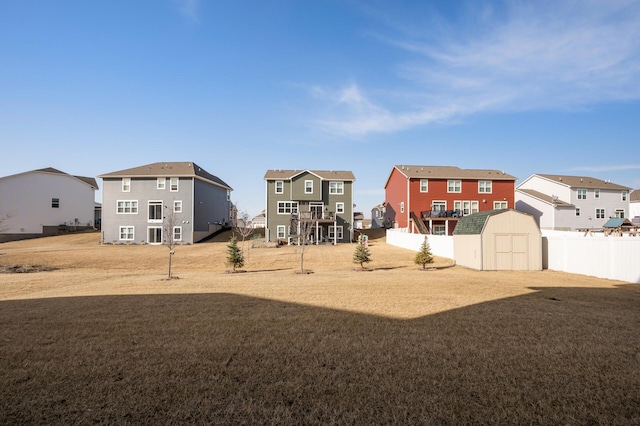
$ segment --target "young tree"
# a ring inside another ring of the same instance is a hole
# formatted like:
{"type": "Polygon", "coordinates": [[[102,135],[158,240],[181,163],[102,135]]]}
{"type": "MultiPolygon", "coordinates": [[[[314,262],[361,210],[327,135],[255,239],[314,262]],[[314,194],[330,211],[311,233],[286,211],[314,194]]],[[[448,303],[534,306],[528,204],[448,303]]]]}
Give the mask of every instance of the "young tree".
{"type": "Polygon", "coordinates": [[[237,267],[242,267],[244,264],[244,257],[241,250],[238,246],[237,239],[234,235],[230,240],[229,244],[227,246],[227,265],[232,266],[234,273],[237,267]]]}
{"type": "Polygon", "coordinates": [[[164,241],[169,251],[168,279],[172,279],[172,257],[175,253],[174,246],[175,248],[176,241],[174,233],[176,231],[175,229],[179,223],[179,220],[174,211],[172,206],[168,207],[164,206],[165,210],[167,210],[163,219],[163,231],[164,241]]]}
{"type": "Polygon", "coordinates": [[[311,236],[315,223],[312,219],[312,215],[310,211],[305,212],[300,212],[298,219],[293,225],[297,228],[296,231],[296,235],[300,249],[300,273],[305,273],[304,267],[304,263],[305,247],[311,243],[311,236]]]}
{"type": "Polygon", "coordinates": [[[426,235],[419,251],[416,255],[414,261],[417,264],[422,265],[422,269],[425,270],[426,268],[426,264],[430,264],[434,262],[434,260],[427,237],[426,235]]]}
{"type": "Polygon", "coordinates": [[[238,216],[234,226],[234,233],[240,236],[242,240],[241,243],[241,249],[244,257],[244,246],[246,238],[252,234],[254,230],[248,226],[249,218],[249,214],[245,211],[240,211],[237,216],[238,216]]]}
{"type": "Polygon", "coordinates": [[[353,263],[360,264],[361,269],[364,270],[364,264],[372,261],[369,249],[362,244],[358,243],[356,247],[355,251],[353,255],[353,263]]]}

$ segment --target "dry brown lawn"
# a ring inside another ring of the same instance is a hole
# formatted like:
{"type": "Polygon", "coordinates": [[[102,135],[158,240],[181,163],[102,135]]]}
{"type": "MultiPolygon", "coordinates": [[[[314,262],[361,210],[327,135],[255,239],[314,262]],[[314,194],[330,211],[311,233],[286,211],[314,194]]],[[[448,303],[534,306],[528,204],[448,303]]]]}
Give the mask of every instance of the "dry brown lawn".
{"type": "MultiPolygon", "coordinates": [[[[640,424],[640,285],[555,272],[478,272],[454,266],[423,272],[413,262],[413,252],[387,245],[383,239],[371,240],[372,271],[359,272],[351,261],[355,245],[312,246],[305,249],[305,267],[313,274],[295,274],[300,265],[298,247],[246,248],[246,273],[225,274],[225,236],[204,244],[177,247],[172,270],[180,279],[167,280],[168,250],[160,246],[99,245],[99,234],[80,234],[0,244],[0,264],[5,267],[42,265],[53,271],[0,274],[0,424],[525,424],[640,424]]],[[[447,267],[451,260],[436,258],[436,266],[447,267]]]]}

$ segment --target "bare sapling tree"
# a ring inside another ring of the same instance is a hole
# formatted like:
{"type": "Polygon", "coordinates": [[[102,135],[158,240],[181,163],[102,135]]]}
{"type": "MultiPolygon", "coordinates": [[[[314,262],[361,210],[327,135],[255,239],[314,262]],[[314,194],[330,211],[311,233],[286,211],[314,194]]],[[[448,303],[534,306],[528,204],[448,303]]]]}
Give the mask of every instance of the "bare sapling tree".
{"type": "Polygon", "coordinates": [[[167,247],[169,252],[168,273],[168,278],[169,280],[173,278],[172,273],[172,258],[175,253],[175,245],[182,237],[181,228],[178,235],[178,225],[180,221],[175,212],[173,206],[164,206],[165,210],[165,214],[163,218],[163,230],[164,242],[167,247]]]}
{"type": "Polygon", "coordinates": [[[244,257],[245,254],[244,249],[245,240],[254,232],[253,228],[249,227],[249,214],[245,211],[240,211],[238,215],[234,228],[234,233],[238,235],[241,239],[241,249],[244,257]]]}
{"type": "Polygon", "coordinates": [[[309,272],[304,270],[304,263],[305,247],[311,243],[311,237],[312,233],[315,223],[312,219],[312,215],[310,211],[303,212],[298,212],[299,217],[296,225],[297,229],[295,230],[298,243],[300,250],[300,273],[305,273],[309,272]]]}

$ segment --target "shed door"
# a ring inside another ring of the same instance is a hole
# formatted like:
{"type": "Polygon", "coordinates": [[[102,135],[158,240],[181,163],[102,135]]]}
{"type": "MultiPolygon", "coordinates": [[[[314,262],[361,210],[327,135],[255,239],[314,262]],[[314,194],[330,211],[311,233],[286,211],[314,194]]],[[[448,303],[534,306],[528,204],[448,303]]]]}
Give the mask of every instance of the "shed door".
{"type": "Polygon", "coordinates": [[[524,234],[495,234],[496,263],[496,270],[528,270],[528,235],[524,234]]]}

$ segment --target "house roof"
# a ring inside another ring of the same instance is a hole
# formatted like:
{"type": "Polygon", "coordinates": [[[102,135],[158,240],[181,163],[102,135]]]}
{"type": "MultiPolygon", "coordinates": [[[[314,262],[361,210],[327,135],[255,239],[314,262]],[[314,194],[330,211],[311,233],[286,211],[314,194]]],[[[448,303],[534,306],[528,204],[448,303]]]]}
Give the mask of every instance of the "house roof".
{"type": "Polygon", "coordinates": [[[634,189],[630,194],[629,201],[632,202],[640,202],[640,189],[634,189]]]}
{"type": "Polygon", "coordinates": [[[190,162],[159,162],[141,166],[109,173],[98,176],[102,178],[141,177],[192,177],[201,179],[230,190],[233,189],[221,179],[216,176],[211,174],[194,163],[190,162]]]}
{"type": "Polygon", "coordinates": [[[621,185],[591,177],[583,176],[560,175],[544,174],[538,174],[536,175],[568,186],[573,188],[596,189],[623,190],[630,190],[631,188],[621,185]]]}
{"type": "Polygon", "coordinates": [[[355,175],[350,171],[328,170],[310,170],[308,169],[294,170],[269,169],[266,173],[264,177],[265,180],[289,180],[296,176],[305,172],[308,172],[313,174],[324,180],[330,180],[355,181],[355,175]]]}
{"type": "Polygon", "coordinates": [[[623,218],[610,218],[603,226],[603,228],[618,228],[623,226],[627,227],[631,227],[635,226],[629,219],[623,218]]]}
{"type": "Polygon", "coordinates": [[[82,181],[92,187],[98,190],[98,185],[95,178],[74,175],[70,175],[67,173],[61,171],[52,167],[45,168],[34,170],[35,172],[39,172],[52,173],[70,176],[82,181]]]}
{"type": "Polygon", "coordinates": [[[528,189],[516,189],[516,192],[518,192],[526,194],[549,204],[553,204],[559,207],[574,207],[574,205],[570,203],[556,198],[555,201],[552,196],[534,190],[528,189]]]}
{"type": "Polygon", "coordinates": [[[467,179],[490,180],[505,180],[516,181],[517,178],[502,171],[487,169],[464,169],[454,166],[432,166],[410,165],[394,165],[385,184],[385,189],[395,168],[408,179],[459,179],[463,180],[467,179]]]}
{"type": "Polygon", "coordinates": [[[453,235],[474,235],[481,234],[484,227],[489,217],[498,214],[511,210],[512,209],[497,209],[493,210],[474,213],[470,215],[461,217],[456,224],[453,235]]]}

